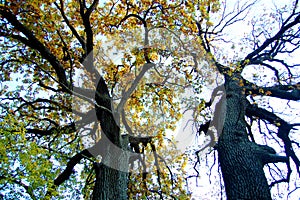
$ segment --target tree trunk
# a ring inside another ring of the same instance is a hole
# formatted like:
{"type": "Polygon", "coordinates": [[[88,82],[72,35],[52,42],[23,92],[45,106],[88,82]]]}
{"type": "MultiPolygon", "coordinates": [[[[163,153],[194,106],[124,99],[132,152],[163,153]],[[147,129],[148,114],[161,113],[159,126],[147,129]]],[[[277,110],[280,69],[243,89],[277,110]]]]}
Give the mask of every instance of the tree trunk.
{"type": "Polygon", "coordinates": [[[128,173],[120,171],[116,169],[111,168],[101,163],[96,165],[96,181],[95,186],[93,192],[93,200],[126,200],[127,198],[127,185],[128,173]]]}
{"type": "Polygon", "coordinates": [[[113,112],[111,104],[111,100],[107,86],[103,78],[101,77],[98,83],[97,87],[97,91],[95,95],[95,99],[97,104],[95,106],[97,118],[100,123],[102,132],[101,137],[102,144],[91,154],[97,155],[102,154],[101,163],[94,164],[96,175],[96,180],[93,192],[92,199],[95,200],[127,200],[127,195],[129,160],[129,156],[128,145],[129,143],[128,136],[121,136],[117,117],[113,115],[113,112]]]}
{"type": "MultiPolygon", "coordinates": [[[[102,158],[101,163],[97,163],[94,167],[95,167],[96,177],[96,181],[93,192],[93,200],[127,200],[128,171],[129,163],[128,158],[129,160],[128,152],[126,148],[121,149],[113,145],[109,145],[107,153],[102,158]]],[[[126,137],[123,142],[124,146],[129,143],[126,137]]]]}
{"type": "Polygon", "coordinates": [[[227,78],[225,82],[226,98],[226,112],[223,130],[219,138],[217,147],[218,151],[219,163],[220,163],[227,197],[228,200],[251,199],[251,200],[256,199],[262,200],[267,199],[271,199],[271,197],[267,181],[263,169],[263,162],[259,145],[249,141],[246,130],[245,115],[245,96],[238,84],[238,80],[233,80],[232,77],[227,78]]]}
{"type": "Polygon", "coordinates": [[[108,142],[107,143],[105,155],[104,153],[102,157],[101,163],[96,163],[94,166],[96,174],[96,181],[93,192],[93,200],[126,200],[127,198],[128,175],[129,161],[129,156],[128,149],[125,147],[128,145],[128,141],[127,137],[123,137],[125,138],[121,138],[122,142],[122,149],[108,142]]]}

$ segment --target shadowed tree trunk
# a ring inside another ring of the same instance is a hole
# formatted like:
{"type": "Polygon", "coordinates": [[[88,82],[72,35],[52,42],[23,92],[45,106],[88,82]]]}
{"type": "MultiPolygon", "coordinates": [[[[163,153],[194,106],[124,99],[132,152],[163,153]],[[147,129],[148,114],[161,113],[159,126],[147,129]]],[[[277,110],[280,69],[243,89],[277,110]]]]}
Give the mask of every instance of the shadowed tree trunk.
{"type": "MultiPolygon", "coordinates": [[[[127,199],[127,191],[128,173],[110,167],[102,163],[100,163],[95,164],[96,177],[96,181],[93,192],[93,200],[113,200],[118,199],[123,200],[127,199]]],[[[118,160],[119,163],[122,164],[122,160],[118,160]]],[[[110,158],[113,159],[118,159],[116,158],[110,158]]]]}
{"type": "Polygon", "coordinates": [[[129,166],[128,143],[128,137],[122,137],[120,134],[120,129],[117,120],[113,114],[111,104],[111,100],[107,86],[103,78],[101,76],[97,86],[97,90],[95,95],[96,105],[95,104],[97,119],[99,120],[103,134],[101,139],[104,146],[100,147],[99,152],[93,152],[97,154],[101,153],[102,158],[101,163],[94,164],[96,175],[96,181],[93,192],[93,200],[123,200],[127,199],[128,171],[129,166]]]}
{"type": "Polygon", "coordinates": [[[226,97],[226,112],[223,130],[219,138],[217,149],[218,149],[219,159],[219,164],[220,162],[227,197],[229,200],[248,199],[255,199],[266,200],[271,198],[268,182],[267,182],[263,168],[264,164],[279,162],[286,162],[288,158],[281,156],[277,156],[275,150],[265,145],[259,145],[249,140],[247,134],[245,118],[247,105],[247,100],[242,89],[239,85],[239,77],[226,77],[225,83],[226,97]]]}
{"type": "Polygon", "coordinates": [[[266,178],[264,174],[262,160],[258,155],[259,153],[259,147],[255,144],[249,141],[246,130],[245,117],[245,97],[242,93],[237,81],[232,80],[232,77],[227,79],[225,84],[226,94],[226,113],[223,131],[219,139],[218,146],[219,160],[225,184],[226,193],[228,199],[271,199],[271,197],[266,178]]]}

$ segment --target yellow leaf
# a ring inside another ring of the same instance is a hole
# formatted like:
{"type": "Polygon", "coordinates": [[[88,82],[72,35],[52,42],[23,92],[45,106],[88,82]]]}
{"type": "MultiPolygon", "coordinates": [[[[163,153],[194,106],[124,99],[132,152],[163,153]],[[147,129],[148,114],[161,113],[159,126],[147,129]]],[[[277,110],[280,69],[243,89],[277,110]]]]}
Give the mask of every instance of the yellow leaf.
{"type": "Polygon", "coordinates": [[[260,95],[261,94],[265,93],[264,92],[264,91],[261,87],[259,90],[260,95]]]}

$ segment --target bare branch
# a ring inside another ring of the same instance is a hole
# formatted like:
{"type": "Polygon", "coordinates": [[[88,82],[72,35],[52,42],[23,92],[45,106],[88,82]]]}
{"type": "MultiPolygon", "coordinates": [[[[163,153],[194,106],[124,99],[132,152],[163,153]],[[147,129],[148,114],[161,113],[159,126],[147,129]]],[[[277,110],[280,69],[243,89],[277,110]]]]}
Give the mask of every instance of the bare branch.
{"type": "Polygon", "coordinates": [[[261,52],[263,51],[270,45],[278,40],[280,40],[287,31],[298,24],[299,22],[300,24],[300,15],[299,15],[291,22],[287,21],[293,16],[289,16],[291,17],[287,19],[279,31],[272,37],[268,39],[266,39],[264,43],[252,52],[245,57],[244,62],[245,62],[248,60],[255,60],[258,58],[259,58],[261,52]]]}

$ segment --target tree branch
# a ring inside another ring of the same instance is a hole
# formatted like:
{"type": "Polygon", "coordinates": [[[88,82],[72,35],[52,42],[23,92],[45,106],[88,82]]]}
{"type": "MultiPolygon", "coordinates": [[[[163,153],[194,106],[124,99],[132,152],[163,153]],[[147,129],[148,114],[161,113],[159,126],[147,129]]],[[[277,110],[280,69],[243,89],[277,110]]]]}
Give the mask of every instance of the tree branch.
{"type": "Polygon", "coordinates": [[[146,72],[154,66],[154,64],[152,63],[147,63],[145,64],[144,64],[142,69],[141,71],[135,79],[128,90],[126,92],[125,89],[122,93],[122,98],[119,104],[118,105],[117,110],[116,108],[117,113],[121,113],[122,109],[123,111],[124,106],[126,103],[128,99],[133,92],[136,88],[138,84],[144,76],[146,72]]]}
{"type": "Polygon", "coordinates": [[[256,85],[252,83],[248,83],[245,87],[247,95],[248,94],[252,94],[259,95],[263,95],[280,98],[281,99],[292,100],[296,101],[300,100],[300,84],[290,85],[285,85],[281,86],[281,85],[270,87],[259,87],[256,85]]]}
{"type": "MultiPolygon", "coordinates": [[[[297,169],[298,173],[300,173],[300,161],[294,151],[292,147],[292,143],[289,137],[289,133],[290,131],[293,127],[293,125],[288,124],[288,123],[273,113],[266,110],[262,108],[257,107],[256,105],[251,105],[248,101],[248,105],[246,107],[246,114],[248,117],[255,116],[261,118],[259,119],[264,119],[277,126],[278,128],[277,136],[284,142],[285,152],[287,156],[287,157],[291,157],[295,164],[297,169]]],[[[276,159],[274,158],[270,158],[274,160],[276,159]]]]}
{"type": "Polygon", "coordinates": [[[62,127],[54,127],[48,130],[44,130],[31,128],[27,128],[25,132],[35,134],[39,136],[44,136],[56,134],[59,132],[64,132],[66,134],[72,133],[76,131],[75,123],[74,122],[62,127]]]}
{"type": "Polygon", "coordinates": [[[21,36],[17,35],[12,35],[13,38],[16,39],[27,46],[32,48],[40,52],[41,56],[45,59],[51,64],[54,69],[59,80],[60,85],[63,89],[68,90],[70,86],[68,84],[64,68],[63,67],[59,61],[57,60],[56,56],[52,54],[50,50],[43,45],[34,35],[32,31],[31,31],[17,19],[17,17],[5,7],[1,7],[0,12],[1,15],[19,31],[24,34],[27,38],[27,39],[21,36]]]}
{"type": "Polygon", "coordinates": [[[252,52],[245,57],[244,62],[246,62],[248,60],[253,60],[255,55],[256,56],[259,55],[262,51],[266,49],[269,45],[278,40],[280,40],[284,34],[286,32],[291,28],[300,23],[300,15],[298,15],[292,22],[288,23],[287,22],[286,20],[285,24],[286,22],[287,24],[282,26],[280,30],[274,36],[270,38],[265,40],[265,41],[262,45],[252,52]]]}
{"type": "Polygon", "coordinates": [[[55,2],[54,1],[54,5],[57,7],[61,14],[65,22],[70,29],[71,31],[80,43],[83,49],[86,45],[84,40],[82,38],[78,33],[74,27],[73,27],[68,19],[65,14],[64,9],[63,1],[61,0],[60,1],[60,6],[55,2]]]}
{"type": "Polygon", "coordinates": [[[284,156],[280,156],[276,154],[276,151],[272,148],[266,145],[258,145],[259,148],[258,153],[261,158],[264,165],[270,163],[285,162],[286,164],[289,160],[288,157],[284,156]]]}
{"type": "Polygon", "coordinates": [[[72,157],[69,161],[65,170],[54,180],[54,184],[58,186],[64,182],[65,180],[69,179],[70,176],[73,172],[73,168],[74,168],[76,164],[78,164],[81,160],[82,159],[86,157],[89,158],[93,156],[87,149],[86,149],[78,153],[72,157]]]}

